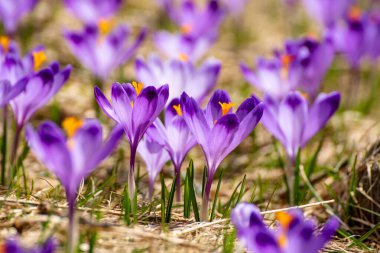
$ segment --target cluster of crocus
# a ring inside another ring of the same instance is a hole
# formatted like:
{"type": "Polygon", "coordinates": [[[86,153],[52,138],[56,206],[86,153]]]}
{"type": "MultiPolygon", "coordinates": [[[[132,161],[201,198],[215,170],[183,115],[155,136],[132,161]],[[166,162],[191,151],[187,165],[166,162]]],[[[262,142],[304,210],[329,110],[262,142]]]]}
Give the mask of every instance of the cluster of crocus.
{"type": "Polygon", "coordinates": [[[17,238],[10,238],[5,241],[3,245],[0,245],[0,249],[2,253],[51,253],[55,252],[57,245],[54,239],[52,238],[48,238],[43,244],[29,248],[27,248],[23,247],[17,238]]]}
{"type": "Polygon", "coordinates": [[[81,120],[73,117],[69,117],[62,123],[65,132],[60,129],[55,123],[48,121],[42,122],[36,131],[31,125],[27,126],[26,133],[26,138],[31,149],[38,159],[59,179],[65,190],[69,211],[69,228],[68,232],[69,240],[69,249],[72,250],[75,245],[75,222],[74,215],[76,200],[80,183],[95,169],[98,164],[110,154],[117,145],[123,134],[123,130],[120,126],[116,126],[109,135],[107,140],[103,142],[103,133],[101,125],[98,120],[94,119],[81,120]]]}
{"type": "Polygon", "coordinates": [[[271,229],[265,224],[258,208],[252,204],[245,203],[241,203],[236,206],[231,215],[231,220],[237,230],[237,235],[240,241],[244,244],[248,251],[259,253],[280,253],[301,252],[316,253],[320,251],[336,232],[339,227],[339,220],[335,217],[331,217],[326,223],[322,230],[317,235],[315,232],[316,225],[314,221],[305,219],[301,210],[295,209],[288,212],[280,212],[276,214],[278,224],[276,229],[271,229]]]}
{"type": "Polygon", "coordinates": [[[226,156],[242,142],[251,132],[259,122],[263,114],[263,104],[254,96],[247,98],[238,108],[234,114],[233,109],[234,103],[231,102],[230,98],[226,92],[222,90],[217,90],[212,96],[205,110],[201,109],[195,99],[188,96],[186,93],[182,94],[180,101],[183,117],[188,127],[193,134],[195,139],[202,149],[206,159],[207,169],[207,180],[203,197],[202,208],[202,215],[201,219],[205,221],[208,216],[208,204],[212,182],[217,169],[226,156]]]}
{"type": "Polygon", "coordinates": [[[18,24],[22,18],[24,16],[34,8],[37,3],[38,0],[13,0],[11,1],[0,1],[0,17],[5,29],[7,33],[13,35],[17,28],[18,24]]]}

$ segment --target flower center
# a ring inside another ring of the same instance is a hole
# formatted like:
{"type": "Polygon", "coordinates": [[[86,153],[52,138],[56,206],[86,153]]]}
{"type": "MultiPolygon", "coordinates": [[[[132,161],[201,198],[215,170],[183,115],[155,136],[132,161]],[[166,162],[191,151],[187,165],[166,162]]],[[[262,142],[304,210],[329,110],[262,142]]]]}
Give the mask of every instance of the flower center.
{"type": "Polygon", "coordinates": [[[281,56],[281,62],[282,66],[281,71],[281,75],[283,79],[287,79],[288,78],[290,66],[293,61],[294,61],[294,57],[288,54],[281,56]]]}
{"type": "Polygon", "coordinates": [[[135,90],[137,95],[139,95],[141,92],[144,86],[144,84],[140,82],[138,83],[134,81],[132,82],[132,86],[133,86],[135,90]]]}
{"type": "Polygon", "coordinates": [[[189,34],[192,30],[192,28],[191,24],[183,24],[181,27],[181,33],[187,35],[185,34],[189,34]]]}
{"type": "Polygon", "coordinates": [[[224,103],[220,102],[219,103],[220,107],[221,105],[222,112],[222,116],[223,116],[229,113],[229,112],[233,107],[234,105],[235,107],[235,104],[231,102],[227,103],[223,102],[224,103]]]}
{"type": "Polygon", "coordinates": [[[287,237],[283,234],[281,234],[278,238],[278,244],[281,248],[285,248],[285,247],[287,243],[287,237]]]}
{"type": "Polygon", "coordinates": [[[348,18],[352,21],[359,21],[361,19],[362,13],[361,9],[357,6],[353,6],[349,9],[348,14],[348,18]]]}
{"type": "Polygon", "coordinates": [[[34,71],[36,71],[40,68],[41,64],[43,64],[47,59],[47,57],[44,51],[45,50],[38,50],[40,51],[36,51],[32,53],[34,64],[34,71]]]}
{"type": "Polygon", "coordinates": [[[293,216],[285,212],[280,212],[276,213],[276,218],[279,222],[282,228],[284,228],[286,230],[288,229],[290,224],[293,220],[293,216]]]}
{"type": "Polygon", "coordinates": [[[176,111],[177,115],[182,116],[183,116],[182,110],[181,109],[181,105],[179,104],[177,105],[173,105],[173,109],[176,111]]]}
{"type": "Polygon", "coordinates": [[[114,20],[110,19],[100,19],[98,23],[98,28],[101,34],[102,35],[104,36],[109,34],[112,30],[114,28],[115,24],[114,20]]]}
{"type": "Polygon", "coordinates": [[[0,44],[3,49],[6,53],[8,53],[10,45],[10,41],[9,37],[5,36],[0,36],[0,44]]]}
{"type": "Polygon", "coordinates": [[[190,59],[189,58],[187,54],[185,53],[180,53],[179,58],[181,61],[186,62],[190,59]]]}
{"type": "Polygon", "coordinates": [[[75,117],[66,117],[62,123],[62,126],[68,137],[68,138],[72,138],[76,133],[83,125],[83,121],[75,117]]]}

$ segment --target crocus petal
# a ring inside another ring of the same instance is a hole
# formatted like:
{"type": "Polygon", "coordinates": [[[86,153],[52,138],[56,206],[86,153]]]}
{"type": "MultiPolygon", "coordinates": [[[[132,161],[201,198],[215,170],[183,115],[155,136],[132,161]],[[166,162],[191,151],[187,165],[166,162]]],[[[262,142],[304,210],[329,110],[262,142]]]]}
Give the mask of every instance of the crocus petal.
{"type": "Polygon", "coordinates": [[[233,210],[231,214],[231,221],[238,230],[248,228],[252,226],[265,226],[263,222],[263,219],[260,213],[260,211],[255,205],[243,202],[237,205],[233,210]]]}
{"type": "Polygon", "coordinates": [[[95,98],[100,107],[103,111],[105,113],[111,118],[117,122],[119,122],[120,123],[118,118],[113,109],[111,105],[103,93],[100,89],[100,88],[96,86],[94,89],[94,92],[95,98]]]}
{"type": "Polygon", "coordinates": [[[206,115],[209,125],[212,126],[221,116],[222,118],[222,108],[220,103],[230,103],[231,101],[230,97],[229,96],[226,91],[222,90],[218,90],[216,91],[215,91],[210,99],[206,109],[206,115]]]}

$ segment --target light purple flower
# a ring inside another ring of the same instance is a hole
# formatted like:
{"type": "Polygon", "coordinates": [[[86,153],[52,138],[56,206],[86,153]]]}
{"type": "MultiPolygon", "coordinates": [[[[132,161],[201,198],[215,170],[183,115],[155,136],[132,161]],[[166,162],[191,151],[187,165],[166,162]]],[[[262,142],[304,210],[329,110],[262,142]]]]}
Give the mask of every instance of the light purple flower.
{"type": "Polygon", "coordinates": [[[342,18],[352,2],[352,0],[303,0],[303,3],[307,12],[313,18],[321,25],[324,27],[330,27],[334,25],[342,18]]]}
{"type": "Polygon", "coordinates": [[[28,79],[22,79],[13,86],[12,86],[8,80],[4,80],[0,81],[0,107],[4,107],[5,106],[13,99],[21,93],[24,89],[27,83],[28,79]]]}
{"type": "Polygon", "coordinates": [[[295,209],[288,212],[280,212],[276,214],[278,224],[276,228],[272,229],[265,225],[263,218],[256,207],[252,204],[244,203],[239,203],[232,212],[231,217],[231,221],[236,227],[239,240],[246,246],[247,250],[251,252],[280,253],[296,253],[305,252],[305,248],[308,253],[318,253],[336,232],[339,227],[339,223],[338,218],[332,216],[326,223],[323,228],[319,233],[315,233],[316,225],[314,221],[305,219],[301,210],[295,209]]]}
{"type": "Polygon", "coordinates": [[[154,139],[159,143],[166,149],[170,156],[172,162],[174,166],[174,171],[176,175],[176,181],[177,201],[180,201],[181,197],[180,184],[180,170],[183,162],[187,154],[197,143],[195,138],[190,130],[187,126],[185,121],[183,117],[183,113],[181,107],[180,101],[177,97],[171,101],[167,107],[165,115],[165,126],[159,118],[153,124],[147,131],[147,135],[154,139]]]}
{"type": "Polygon", "coordinates": [[[328,94],[321,93],[315,100],[313,104],[309,105],[307,100],[298,92],[294,91],[289,93],[280,101],[275,101],[268,97],[264,98],[264,115],[262,119],[262,122],[269,132],[273,134],[275,138],[279,140],[285,148],[290,160],[294,163],[298,149],[304,147],[311,138],[321,129],[325,126],[327,122],[336,111],[338,109],[340,101],[340,94],[337,92],[332,92],[328,94]]]}
{"type": "Polygon", "coordinates": [[[380,43],[379,45],[380,37],[380,10],[372,10],[367,14],[367,18],[366,39],[366,52],[370,58],[374,61],[378,59],[380,55],[380,43]]]}
{"type": "Polygon", "coordinates": [[[168,82],[170,90],[169,101],[179,96],[184,92],[196,99],[198,103],[201,103],[215,85],[220,71],[221,65],[219,61],[212,59],[206,60],[200,67],[196,67],[192,62],[173,59],[166,61],[162,61],[157,55],[152,55],[145,61],[140,58],[137,59],[135,65],[137,79],[144,83],[153,85],[158,87],[168,82]]]}
{"type": "Polygon", "coordinates": [[[149,180],[149,199],[151,200],[153,195],[153,191],[154,183],[158,175],[161,171],[166,162],[170,161],[170,157],[169,155],[162,145],[151,138],[146,135],[141,141],[138,146],[137,150],[139,154],[144,161],[146,165],[146,169],[148,174],[149,180]]]}
{"type": "Polygon", "coordinates": [[[90,70],[95,76],[104,80],[110,75],[112,71],[127,61],[136,51],[145,37],[146,31],[144,28],[133,42],[129,42],[131,36],[129,28],[125,25],[120,25],[111,31],[111,29],[107,23],[102,29],[95,26],[86,26],[83,31],[74,32],[66,31],[64,33],[68,45],[72,52],[84,66],[90,70]]]}
{"type": "Polygon", "coordinates": [[[206,110],[202,110],[194,99],[189,97],[186,93],[182,94],[181,99],[181,106],[183,113],[183,117],[190,130],[201,147],[206,158],[207,166],[207,181],[205,191],[203,196],[202,219],[206,221],[208,210],[208,203],[211,186],[215,173],[220,164],[226,156],[244,140],[255,127],[261,118],[263,113],[263,106],[258,99],[253,96],[245,100],[238,108],[236,113],[232,113],[232,106],[234,105],[225,91],[217,90],[211,98],[207,106],[206,110]]]}
{"type": "Polygon", "coordinates": [[[142,83],[133,82],[132,84],[124,84],[116,83],[112,84],[111,93],[111,97],[112,105],[107,99],[100,89],[96,86],[94,91],[96,100],[103,111],[111,118],[118,123],[122,125],[129,141],[131,150],[130,167],[128,181],[129,193],[131,201],[134,197],[135,193],[134,167],[137,148],[140,141],[148,128],[154,121],[165,106],[169,95],[169,90],[167,84],[157,89],[155,87],[151,86],[144,88],[142,83]]]}
{"type": "Polygon", "coordinates": [[[319,91],[321,83],[327,71],[331,65],[334,57],[334,45],[329,37],[320,42],[311,38],[302,38],[302,39],[286,42],[284,50],[275,52],[273,58],[268,60],[259,57],[255,72],[242,62],[241,67],[241,71],[248,82],[256,87],[272,98],[278,100],[284,97],[289,91],[298,89],[308,93],[313,98],[319,91]]]}
{"type": "Polygon", "coordinates": [[[122,0],[105,0],[107,1],[101,0],[64,0],[65,7],[69,9],[74,15],[86,24],[97,24],[101,20],[110,19],[120,7],[122,3],[122,0]]]}
{"type": "Polygon", "coordinates": [[[176,34],[170,33],[166,31],[161,31],[154,34],[154,43],[157,48],[168,57],[172,59],[178,59],[184,61],[190,61],[195,62],[204,56],[213,43],[213,41],[208,38],[204,37],[194,38],[184,35],[178,33],[176,34]]]}
{"type": "Polygon", "coordinates": [[[244,10],[244,8],[249,0],[222,0],[220,1],[228,13],[235,17],[238,17],[244,10]]]}
{"type": "Polygon", "coordinates": [[[29,124],[26,129],[26,138],[31,149],[38,159],[59,179],[65,190],[69,208],[69,228],[70,246],[73,246],[72,237],[74,233],[74,210],[76,202],[78,188],[82,180],[90,174],[102,160],[109,156],[123,135],[123,129],[118,126],[113,129],[106,141],[103,141],[102,127],[98,120],[93,119],[85,120],[84,122],[74,118],[69,118],[62,123],[68,136],[54,123],[49,121],[43,122],[36,131],[29,124]]]}
{"type": "Polygon", "coordinates": [[[25,15],[32,10],[35,6],[37,2],[37,0],[4,0],[0,1],[0,17],[3,24],[8,34],[12,34],[16,31],[18,24],[23,16],[25,15]]]}
{"type": "Polygon", "coordinates": [[[8,240],[7,238],[3,246],[0,245],[0,247],[4,250],[1,252],[6,253],[52,253],[56,251],[57,245],[56,241],[52,238],[48,238],[43,244],[29,248],[26,248],[22,246],[17,238],[9,238],[8,240]]]}

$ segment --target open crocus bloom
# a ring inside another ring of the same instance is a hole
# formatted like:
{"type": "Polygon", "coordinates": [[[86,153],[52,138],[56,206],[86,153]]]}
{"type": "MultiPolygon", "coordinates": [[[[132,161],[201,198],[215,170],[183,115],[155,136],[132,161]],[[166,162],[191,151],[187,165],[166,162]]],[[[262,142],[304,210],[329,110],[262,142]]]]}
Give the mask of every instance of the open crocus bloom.
{"type": "Polygon", "coordinates": [[[191,62],[174,59],[164,62],[156,55],[151,55],[147,61],[139,58],[136,61],[135,67],[138,80],[144,83],[153,85],[157,87],[168,82],[170,88],[169,101],[177,97],[178,98],[184,91],[190,96],[196,99],[200,104],[215,85],[220,71],[221,65],[219,61],[212,59],[207,60],[198,68],[191,62]]]}
{"type": "Polygon", "coordinates": [[[238,238],[246,247],[248,251],[259,253],[299,253],[307,251],[309,253],[318,253],[336,232],[339,227],[339,220],[335,217],[331,217],[326,223],[323,229],[317,234],[313,233],[316,227],[314,220],[306,220],[303,215],[301,210],[295,209],[288,212],[279,212],[276,216],[278,221],[278,225],[276,229],[271,229],[266,226],[260,213],[257,207],[252,204],[244,203],[239,203],[232,212],[231,217],[231,221],[237,229],[238,238]]]}
{"type": "Polygon", "coordinates": [[[134,198],[135,190],[134,168],[137,146],[148,128],[154,121],[165,106],[169,93],[168,85],[164,85],[157,89],[155,87],[151,86],[144,88],[142,83],[133,82],[131,85],[130,83],[124,84],[116,83],[112,84],[111,95],[112,105],[107,99],[100,89],[96,86],[94,91],[96,100],[103,111],[111,118],[118,123],[122,125],[129,141],[131,149],[130,168],[128,180],[128,184],[130,197],[131,201],[134,198]]]}
{"type": "Polygon", "coordinates": [[[201,147],[206,158],[207,166],[207,181],[203,200],[202,219],[207,220],[208,203],[211,186],[216,170],[225,157],[243,141],[255,127],[263,115],[263,106],[256,97],[253,96],[245,100],[238,108],[235,113],[232,113],[232,108],[234,105],[225,91],[217,89],[211,98],[207,106],[206,110],[202,110],[194,99],[189,97],[186,93],[182,94],[181,99],[181,106],[183,113],[183,117],[198,143],[201,147]]]}
{"type": "Polygon", "coordinates": [[[190,61],[195,62],[204,56],[204,55],[211,46],[213,41],[208,38],[204,37],[195,38],[188,36],[180,34],[174,34],[164,31],[159,31],[154,34],[154,43],[157,48],[163,53],[167,56],[172,59],[178,59],[184,61],[190,61]]]}
{"type": "Polygon", "coordinates": [[[64,0],[65,6],[78,18],[82,21],[87,24],[97,24],[100,20],[112,18],[115,13],[120,7],[122,3],[122,0],[106,0],[108,1],[100,0],[64,0]]]}
{"type": "Polygon", "coordinates": [[[37,0],[12,0],[10,1],[0,1],[0,17],[2,22],[3,22],[5,29],[7,33],[11,34],[15,32],[17,28],[17,26],[22,17],[33,9],[37,2],[37,0]]]}
{"type": "Polygon", "coordinates": [[[161,171],[166,162],[167,162],[171,159],[169,155],[162,145],[158,143],[154,140],[148,136],[145,136],[141,141],[138,146],[137,150],[139,154],[144,161],[146,165],[146,169],[148,174],[149,180],[149,199],[152,199],[154,183],[158,175],[161,171]]]}
{"type": "Polygon", "coordinates": [[[57,242],[52,238],[48,238],[43,244],[29,248],[26,248],[22,246],[17,238],[8,238],[10,239],[6,239],[4,245],[0,245],[0,249],[4,250],[0,252],[5,253],[54,253],[57,247],[57,242]]]}
{"type": "Polygon", "coordinates": [[[380,54],[380,44],[378,43],[380,40],[380,10],[373,10],[368,13],[367,17],[366,40],[367,53],[370,58],[375,61],[379,58],[380,54]]]}
{"type": "Polygon", "coordinates": [[[307,143],[320,129],[324,127],[327,122],[339,107],[340,99],[340,94],[337,92],[332,92],[328,94],[323,93],[318,96],[312,105],[309,105],[307,99],[298,92],[294,91],[290,91],[281,101],[275,101],[268,97],[264,98],[264,105],[265,111],[262,122],[269,132],[273,134],[275,138],[279,140],[285,148],[290,159],[294,164],[298,149],[304,147],[307,143]]]}
{"type": "Polygon", "coordinates": [[[24,89],[27,83],[28,79],[22,79],[13,86],[12,86],[8,80],[4,80],[0,81],[0,107],[4,107],[5,106],[13,99],[21,93],[24,89]]]}
{"type": "Polygon", "coordinates": [[[104,80],[110,75],[113,70],[128,60],[135,52],[145,37],[146,31],[144,28],[133,42],[128,42],[131,36],[129,28],[125,25],[120,25],[113,29],[111,23],[106,21],[101,21],[98,26],[86,26],[83,31],[74,32],[65,30],[64,35],[71,51],[85,67],[89,69],[95,76],[104,80]]]}
{"type": "Polygon", "coordinates": [[[189,128],[187,126],[185,121],[183,117],[183,113],[181,107],[180,100],[176,98],[171,101],[167,107],[165,115],[165,126],[159,118],[153,124],[147,131],[147,135],[154,139],[164,147],[168,152],[170,156],[172,162],[174,166],[176,177],[176,182],[177,200],[180,201],[180,172],[181,166],[188,152],[195,146],[197,142],[189,128]]]}
{"type": "Polygon", "coordinates": [[[275,52],[273,59],[268,60],[261,58],[258,60],[255,72],[243,63],[241,65],[241,70],[247,81],[274,99],[279,100],[291,90],[300,89],[307,92],[312,98],[318,93],[322,80],[332,63],[334,56],[334,47],[330,38],[327,38],[320,42],[312,38],[307,37],[299,40],[289,41],[286,42],[284,50],[275,52]]]}
{"type": "Polygon", "coordinates": [[[302,0],[308,14],[324,27],[330,27],[336,24],[336,22],[342,18],[353,0],[302,0]]]}

